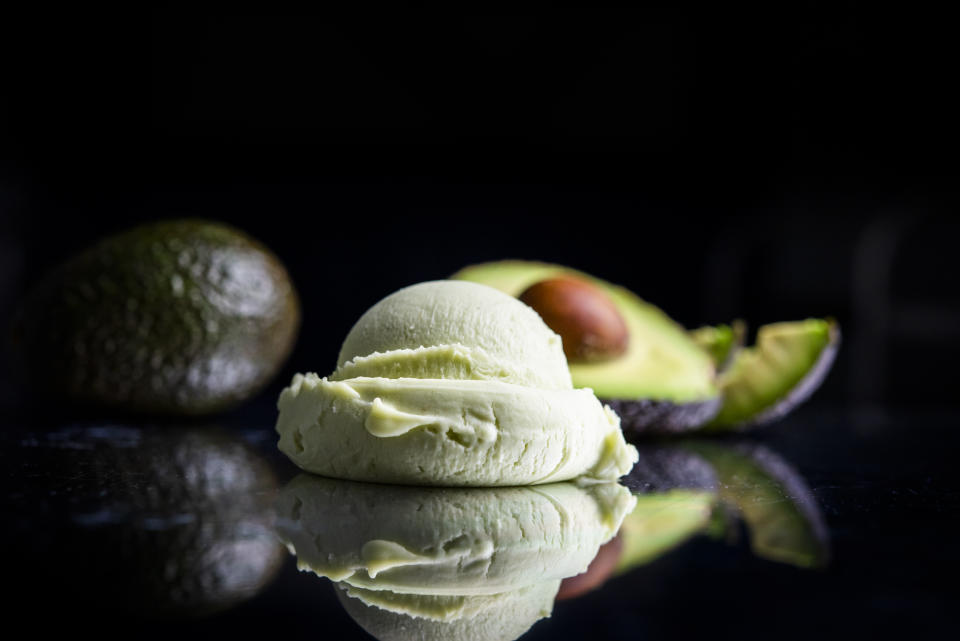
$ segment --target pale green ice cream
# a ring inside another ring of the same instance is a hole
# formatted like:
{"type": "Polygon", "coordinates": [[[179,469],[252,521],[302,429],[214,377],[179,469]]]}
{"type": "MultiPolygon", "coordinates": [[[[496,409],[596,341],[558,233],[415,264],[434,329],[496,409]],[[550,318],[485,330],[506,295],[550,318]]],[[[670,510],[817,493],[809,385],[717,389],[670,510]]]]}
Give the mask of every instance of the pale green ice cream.
{"type": "Polygon", "coordinates": [[[637,501],[626,488],[613,482],[580,486],[570,482],[528,487],[502,488],[422,488],[348,482],[301,474],[283,489],[277,503],[278,533],[297,557],[298,568],[361,588],[430,595],[496,594],[534,583],[565,578],[584,572],[602,544],[612,538],[637,501]]]}
{"type": "Polygon", "coordinates": [[[489,287],[462,281],[435,281],[407,287],[383,299],[361,317],[343,343],[336,371],[327,379],[313,374],[297,375],[279,399],[279,448],[304,470],[331,477],[387,483],[452,486],[507,486],[545,483],[580,478],[585,481],[613,481],[628,472],[638,455],[623,439],[618,417],[587,389],[573,389],[560,338],[546,326],[536,312],[514,298],[489,287]]]}

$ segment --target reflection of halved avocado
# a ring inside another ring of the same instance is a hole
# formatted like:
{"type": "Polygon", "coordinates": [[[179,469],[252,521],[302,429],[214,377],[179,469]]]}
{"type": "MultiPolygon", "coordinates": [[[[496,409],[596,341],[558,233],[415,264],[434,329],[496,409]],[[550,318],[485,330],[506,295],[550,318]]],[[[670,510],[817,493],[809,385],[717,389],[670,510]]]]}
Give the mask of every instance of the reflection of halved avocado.
{"type": "Polygon", "coordinates": [[[738,429],[770,422],[783,415],[808,398],[824,379],[832,364],[839,344],[839,327],[831,320],[810,319],[803,321],[772,324],[759,328],[756,346],[742,350],[736,355],[730,368],[720,375],[719,382],[723,398],[722,409],[708,426],[715,430],[738,429]]]}
{"type": "Polygon", "coordinates": [[[645,494],[660,493],[678,489],[706,490],[715,493],[719,483],[714,469],[704,458],[696,454],[671,445],[659,445],[643,444],[637,446],[638,460],[628,475],[620,481],[635,493],[645,494]]]}
{"type": "Polygon", "coordinates": [[[529,286],[545,279],[565,275],[586,280],[598,286],[613,302],[625,321],[629,334],[627,350],[621,357],[606,361],[569,364],[574,386],[590,388],[620,414],[625,427],[647,431],[679,431],[703,424],[715,414],[719,406],[718,391],[714,383],[715,370],[709,355],[701,349],[685,330],[660,310],[625,289],[559,265],[521,261],[501,261],[470,266],[454,274],[452,278],[476,282],[494,287],[516,297],[529,286]]]}
{"type": "Polygon", "coordinates": [[[822,567],[827,561],[829,552],[827,530],[813,494],[798,473],[780,457],[765,447],[753,444],[740,444],[735,446],[700,441],[683,445],[682,447],[702,456],[714,467],[719,481],[719,498],[742,517],[749,532],[752,551],[759,557],[801,567],[822,567]]]}
{"type": "Polygon", "coordinates": [[[620,534],[623,541],[623,552],[617,565],[616,572],[621,573],[639,565],[650,562],[704,529],[709,522],[717,496],[715,492],[707,490],[688,490],[679,489],[661,493],[637,496],[637,506],[624,519],[620,534]]]}
{"type": "Polygon", "coordinates": [[[730,325],[706,326],[690,331],[690,335],[697,344],[710,355],[718,372],[726,370],[732,362],[734,357],[742,347],[746,331],[746,324],[740,320],[736,320],[730,325]]]}
{"type": "Polygon", "coordinates": [[[637,503],[635,507],[624,519],[617,537],[602,547],[586,573],[563,580],[558,598],[574,598],[603,584],[611,575],[623,573],[639,565],[649,563],[707,528],[717,503],[717,479],[712,467],[702,456],[675,447],[646,445],[638,447],[639,461],[621,482],[635,493],[637,503]]]}
{"type": "Polygon", "coordinates": [[[104,618],[103,612],[164,619],[202,616],[227,609],[259,593],[277,574],[285,552],[272,532],[270,502],[277,483],[269,464],[237,437],[208,426],[200,429],[165,426],[139,428],[107,425],[65,428],[20,439],[20,446],[5,452],[3,467],[18,471],[24,482],[10,508],[13,515],[3,536],[10,536],[20,558],[6,562],[22,565],[24,590],[48,599],[53,584],[66,606],[80,606],[80,616],[104,618]]]}

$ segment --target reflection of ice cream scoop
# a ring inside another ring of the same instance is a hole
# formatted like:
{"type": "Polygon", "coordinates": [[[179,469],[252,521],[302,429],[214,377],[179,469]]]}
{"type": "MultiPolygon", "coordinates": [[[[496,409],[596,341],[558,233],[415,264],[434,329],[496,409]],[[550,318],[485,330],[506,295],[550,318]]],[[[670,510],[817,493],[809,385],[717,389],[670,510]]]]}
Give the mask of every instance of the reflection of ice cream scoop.
{"type": "Polygon", "coordinates": [[[634,448],[624,442],[617,415],[599,402],[590,389],[573,389],[559,336],[552,332],[532,309],[495,289],[467,282],[437,281],[411,286],[392,294],[367,311],[351,330],[342,347],[337,369],[329,378],[298,374],[279,399],[279,446],[300,468],[326,476],[375,482],[453,486],[512,486],[562,481],[581,476],[601,481],[614,480],[627,472],[637,456],[634,448]]]}
{"type": "Polygon", "coordinates": [[[584,571],[601,545],[612,538],[636,500],[625,487],[612,483],[582,486],[572,483],[506,488],[419,488],[339,481],[303,474],[291,481],[281,492],[277,505],[277,532],[296,556],[300,568],[337,581],[338,594],[350,615],[379,639],[515,639],[540,618],[549,616],[561,579],[584,571]]]}
{"type": "Polygon", "coordinates": [[[512,641],[520,637],[537,621],[550,616],[560,581],[549,581],[498,594],[475,596],[447,596],[429,597],[359,589],[343,584],[337,586],[337,594],[346,611],[358,624],[379,641],[512,641]]]}
{"type": "Polygon", "coordinates": [[[636,500],[625,487],[611,483],[580,487],[570,482],[531,487],[483,489],[421,488],[343,482],[302,474],[285,487],[278,502],[280,535],[297,554],[299,568],[362,588],[420,594],[492,594],[547,580],[561,579],[585,571],[600,545],[615,535],[625,514],[632,508],[636,500]]]}

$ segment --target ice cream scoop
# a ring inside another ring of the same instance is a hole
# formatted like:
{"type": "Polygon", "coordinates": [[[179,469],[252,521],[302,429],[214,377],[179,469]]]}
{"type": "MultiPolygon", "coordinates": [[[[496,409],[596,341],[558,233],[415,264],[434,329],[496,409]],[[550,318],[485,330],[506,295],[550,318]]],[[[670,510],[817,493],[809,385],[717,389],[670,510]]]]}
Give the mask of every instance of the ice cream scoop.
{"type": "Polygon", "coordinates": [[[450,486],[509,486],[547,483],[578,478],[600,482],[614,480],[627,473],[637,458],[636,450],[624,441],[616,413],[600,403],[590,389],[573,389],[560,337],[548,328],[534,311],[516,299],[487,286],[461,281],[434,281],[407,287],[378,302],[357,321],[341,347],[337,369],[328,377],[298,374],[279,397],[279,448],[304,470],[330,477],[386,483],[450,486]]]}

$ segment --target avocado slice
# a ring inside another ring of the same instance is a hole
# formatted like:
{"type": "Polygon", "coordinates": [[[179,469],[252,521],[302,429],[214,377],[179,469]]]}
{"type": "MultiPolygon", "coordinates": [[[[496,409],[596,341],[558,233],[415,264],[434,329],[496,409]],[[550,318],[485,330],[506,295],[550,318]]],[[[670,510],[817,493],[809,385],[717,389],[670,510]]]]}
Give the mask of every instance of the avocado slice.
{"type": "Polygon", "coordinates": [[[229,409],[253,395],[275,375],[293,347],[300,316],[298,297],[285,267],[267,248],[237,229],[215,222],[188,219],[151,223],[108,237],[55,268],[27,297],[14,328],[14,342],[28,391],[40,391],[45,407],[52,400],[121,411],[173,415],[200,415],[229,409]]]}
{"type": "Polygon", "coordinates": [[[821,383],[830,369],[840,343],[840,330],[833,320],[809,319],[803,321],[778,323],[759,327],[756,346],[742,350],[736,354],[730,367],[719,376],[719,384],[723,399],[722,409],[705,428],[712,431],[737,430],[768,423],[786,414],[809,397],[821,383]]]}
{"type": "Polygon", "coordinates": [[[616,305],[629,330],[629,344],[625,353],[614,360],[586,363],[570,363],[574,386],[590,388],[620,415],[624,427],[643,432],[677,432],[700,426],[715,415],[720,405],[719,393],[715,383],[715,367],[710,357],[683,328],[656,307],[644,301],[626,289],[560,265],[527,261],[507,260],[467,266],[450,277],[491,286],[516,297],[529,286],[544,279],[566,275],[587,280],[602,289],[616,305]]]}
{"type": "Polygon", "coordinates": [[[825,522],[813,494],[797,471],[783,459],[766,447],[751,443],[740,443],[733,446],[704,441],[694,441],[681,446],[705,458],[714,467],[719,483],[719,500],[742,518],[749,532],[751,549],[759,557],[781,563],[807,568],[823,567],[829,560],[829,541],[825,522]]]}
{"type": "Polygon", "coordinates": [[[735,355],[743,348],[746,331],[746,323],[740,319],[733,321],[730,325],[706,326],[689,331],[692,339],[704,350],[709,354],[718,373],[725,371],[732,363],[735,355]]]}

